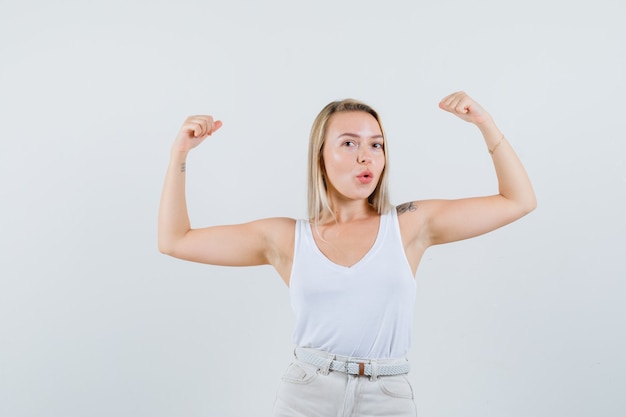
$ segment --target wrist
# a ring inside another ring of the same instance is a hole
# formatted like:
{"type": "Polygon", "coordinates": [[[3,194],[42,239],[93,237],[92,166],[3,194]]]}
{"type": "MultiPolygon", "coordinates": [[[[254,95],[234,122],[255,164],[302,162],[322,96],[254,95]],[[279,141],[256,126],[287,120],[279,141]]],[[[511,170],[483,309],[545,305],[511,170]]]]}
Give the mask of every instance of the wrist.
{"type": "Polygon", "coordinates": [[[477,126],[481,132],[488,150],[491,155],[501,143],[504,139],[504,135],[499,129],[496,125],[492,118],[482,123],[477,125],[477,126]]]}
{"type": "Polygon", "coordinates": [[[502,133],[498,127],[492,119],[480,124],[475,125],[477,126],[488,145],[493,143],[495,141],[499,140],[502,135],[502,133]]]}
{"type": "Polygon", "coordinates": [[[489,115],[484,118],[484,119],[477,123],[475,123],[476,126],[483,134],[495,131],[498,131],[498,129],[493,118],[489,115]]]}
{"type": "Polygon", "coordinates": [[[176,151],[172,150],[170,157],[169,164],[169,169],[173,172],[178,172],[182,174],[186,174],[186,166],[187,152],[180,151],[176,151]]]}
{"type": "Polygon", "coordinates": [[[170,154],[172,158],[176,158],[178,159],[182,158],[185,159],[189,153],[189,149],[186,149],[178,143],[176,141],[172,146],[170,150],[170,154]]]}

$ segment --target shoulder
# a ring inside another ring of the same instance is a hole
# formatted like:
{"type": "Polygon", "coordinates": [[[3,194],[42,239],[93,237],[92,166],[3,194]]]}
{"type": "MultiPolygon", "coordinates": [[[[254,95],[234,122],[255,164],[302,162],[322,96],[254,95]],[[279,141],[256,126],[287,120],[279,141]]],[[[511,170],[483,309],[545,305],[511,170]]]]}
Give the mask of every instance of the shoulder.
{"type": "Polygon", "coordinates": [[[272,218],[267,218],[256,220],[255,222],[262,225],[281,227],[293,227],[296,223],[296,219],[287,217],[270,217],[272,218]]]}
{"type": "Polygon", "coordinates": [[[236,225],[228,226],[217,226],[218,229],[222,228],[226,230],[235,230],[241,237],[249,242],[255,241],[261,245],[280,246],[294,238],[296,220],[291,218],[283,217],[273,217],[271,218],[263,218],[236,225]]]}
{"type": "Polygon", "coordinates": [[[263,232],[263,234],[270,236],[280,236],[285,234],[289,235],[293,235],[295,228],[296,223],[296,219],[285,217],[274,217],[270,218],[266,218],[257,220],[249,223],[254,227],[263,232]]]}
{"type": "Polygon", "coordinates": [[[395,207],[402,236],[405,243],[415,242],[427,238],[427,225],[430,218],[437,205],[435,201],[431,200],[415,200],[400,204],[395,207]]]}
{"type": "Polygon", "coordinates": [[[262,228],[262,233],[265,238],[264,246],[267,259],[269,264],[273,265],[287,283],[289,274],[290,269],[295,245],[295,238],[296,220],[292,218],[282,217],[276,217],[274,218],[268,218],[256,221],[256,227],[262,228]]]}
{"type": "Polygon", "coordinates": [[[397,205],[395,208],[396,212],[399,216],[408,212],[410,213],[412,212],[416,212],[418,208],[418,202],[416,201],[409,201],[411,202],[407,202],[397,205]]]}
{"type": "Polygon", "coordinates": [[[431,215],[439,210],[446,200],[438,200],[433,199],[429,200],[414,200],[400,204],[395,207],[396,212],[399,218],[405,218],[411,221],[415,221],[419,219],[424,220],[430,217],[431,215]]]}
{"type": "Polygon", "coordinates": [[[261,228],[263,234],[267,240],[267,243],[285,249],[289,251],[295,238],[295,233],[296,219],[285,217],[275,217],[271,218],[267,218],[255,221],[256,227],[261,228]]]}

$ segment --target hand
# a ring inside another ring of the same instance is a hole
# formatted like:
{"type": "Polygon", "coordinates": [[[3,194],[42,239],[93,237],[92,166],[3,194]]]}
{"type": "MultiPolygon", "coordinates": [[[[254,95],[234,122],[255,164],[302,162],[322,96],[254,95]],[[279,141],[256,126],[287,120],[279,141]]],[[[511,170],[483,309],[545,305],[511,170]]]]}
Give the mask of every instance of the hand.
{"type": "Polygon", "coordinates": [[[211,135],[222,126],[222,122],[218,120],[214,120],[212,116],[204,115],[199,115],[195,116],[191,116],[186,119],[177,135],[173,146],[173,150],[184,152],[186,152],[194,148],[204,141],[205,138],[211,135]]]}
{"type": "Polygon", "coordinates": [[[444,110],[449,112],[466,121],[479,126],[492,119],[491,116],[475,101],[464,92],[460,91],[449,95],[440,101],[439,107],[444,110]]]}

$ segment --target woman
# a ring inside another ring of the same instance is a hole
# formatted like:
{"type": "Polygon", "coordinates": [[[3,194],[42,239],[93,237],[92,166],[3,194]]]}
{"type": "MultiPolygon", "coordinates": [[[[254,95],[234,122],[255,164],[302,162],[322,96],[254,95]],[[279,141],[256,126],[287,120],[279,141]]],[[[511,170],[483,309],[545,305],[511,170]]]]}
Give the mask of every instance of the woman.
{"type": "Polygon", "coordinates": [[[182,259],[209,264],[235,266],[272,265],[289,288],[296,319],[294,335],[295,359],[283,377],[274,406],[274,416],[412,416],[416,414],[412,390],[406,378],[415,293],[415,274],[422,255],[430,246],[469,238],[489,232],[522,217],[536,207],[535,195],[525,170],[513,149],[487,112],[464,92],[456,92],[443,99],[439,107],[479,127],[492,158],[498,181],[499,193],[491,196],[450,200],[412,201],[392,208],[388,198],[386,141],[378,113],[366,104],[353,100],[333,102],[326,106],[315,119],[310,136],[309,160],[308,219],[268,218],[244,224],[191,229],[185,201],[185,163],[188,152],[221,127],[222,123],[209,116],[192,116],[185,121],[174,142],[160,204],[158,244],[161,252],[182,259]]]}

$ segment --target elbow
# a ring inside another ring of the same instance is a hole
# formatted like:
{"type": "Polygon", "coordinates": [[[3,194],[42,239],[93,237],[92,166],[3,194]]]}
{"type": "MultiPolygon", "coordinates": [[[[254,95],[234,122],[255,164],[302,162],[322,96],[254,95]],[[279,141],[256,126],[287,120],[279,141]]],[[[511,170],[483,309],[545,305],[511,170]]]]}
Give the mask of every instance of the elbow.
{"type": "Polygon", "coordinates": [[[527,209],[528,210],[527,213],[529,213],[533,211],[537,208],[537,200],[536,195],[533,190],[531,197],[528,202],[527,209]]]}
{"type": "Polygon", "coordinates": [[[161,254],[167,255],[171,255],[172,251],[170,247],[159,241],[157,246],[158,250],[161,254]]]}
{"type": "Polygon", "coordinates": [[[157,248],[160,253],[174,257],[180,257],[182,251],[184,251],[185,244],[186,238],[185,240],[186,233],[173,233],[166,231],[159,230],[157,236],[157,248]]]}
{"type": "Polygon", "coordinates": [[[158,251],[162,254],[172,256],[174,256],[175,248],[175,246],[171,240],[162,238],[159,238],[158,241],[157,245],[158,251]]]}
{"type": "Polygon", "coordinates": [[[509,203],[509,213],[511,217],[511,221],[517,220],[525,216],[536,209],[537,205],[537,201],[535,195],[533,194],[522,198],[512,199],[508,201],[509,203]]]}
{"type": "Polygon", "coordinates": [[[524,200],[520,206],[521,216],[524,216],[535,210],[537,207],[537,200],[535,195],[534,194],[529,198],[525,200],[524,200]]]}

